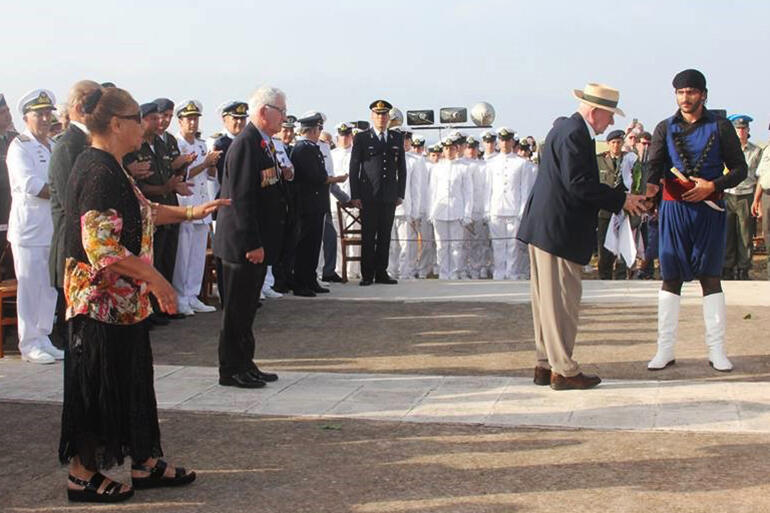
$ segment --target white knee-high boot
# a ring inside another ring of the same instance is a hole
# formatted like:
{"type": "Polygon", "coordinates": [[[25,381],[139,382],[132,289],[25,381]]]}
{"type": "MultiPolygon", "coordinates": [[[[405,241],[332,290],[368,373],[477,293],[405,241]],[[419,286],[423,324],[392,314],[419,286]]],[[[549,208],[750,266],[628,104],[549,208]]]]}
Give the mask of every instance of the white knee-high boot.
{"type": "Polygon", "coordinates": [[[658,297],[658,328],[657,351],[655,356],[648,364],[648,370],[661,370],[675,363],[674,351],[675,347],[680,308],[680,296],[660,289],[658,297]]]}
{"type": "Polygon", "coordinates": [[[721,292],[704,296],[703,301],[703,315],[705,326],[705,341],[709,351],[709,363],[716,371],[728,372],[733,369],[733,365],[727,357],[724,348],[724,341],[726,329],[726,311],[724,293],[721,292]]]}

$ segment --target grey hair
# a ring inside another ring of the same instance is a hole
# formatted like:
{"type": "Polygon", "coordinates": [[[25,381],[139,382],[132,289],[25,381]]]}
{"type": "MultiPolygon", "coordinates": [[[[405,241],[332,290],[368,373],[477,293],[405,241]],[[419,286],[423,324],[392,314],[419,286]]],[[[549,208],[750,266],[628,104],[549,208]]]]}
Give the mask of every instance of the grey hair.
{"type": "Polygon", "coordinates": [[[67,108],[71,109],[82,103],[87,96],[96,89],[101,89],[101,85],[96,82],[91,80],[81,80],[72,86],[69,92],[67,108]]]}
{"type": "Polygon", "coordinates": [[[278,102],[279,98],[287,99],[284,92],[277,88],[269,86],[261,86],[251,96],[248,103],[250,112],[255,116],[261,107],[270,104],[274,104],[278,102]]]}

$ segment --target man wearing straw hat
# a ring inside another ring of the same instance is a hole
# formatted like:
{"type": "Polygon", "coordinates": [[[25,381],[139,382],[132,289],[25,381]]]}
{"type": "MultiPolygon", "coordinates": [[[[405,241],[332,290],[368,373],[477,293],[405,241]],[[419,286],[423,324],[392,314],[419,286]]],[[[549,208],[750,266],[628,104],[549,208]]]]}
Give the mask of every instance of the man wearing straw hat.
{"type": "Polygon", "coordinates": [[[534,384],[551,386],[554,390],[585,389],[594,387],[602,381],[598,376],[583,374],[572,356],[577,331],[579,308],[582,291],[581,270],[590,260],[594,246],[598,210],[603,209],[618,213],[622,208],[638,216],[644,209],[644,196],[627,194],[600,183],[596,155],[595,137],[613,124],[615,114],[624,115],[618,107],[619,91],[606,85],[588,84],[583,91],[575,90],[574,95],[580,102],[577,112],[567,118],[557,118],[540,151],[541,164],[533,189],[525,208],[517,238],[528,244],[531,264],[531,292],[537,362],[534,375],[534,384]]]}

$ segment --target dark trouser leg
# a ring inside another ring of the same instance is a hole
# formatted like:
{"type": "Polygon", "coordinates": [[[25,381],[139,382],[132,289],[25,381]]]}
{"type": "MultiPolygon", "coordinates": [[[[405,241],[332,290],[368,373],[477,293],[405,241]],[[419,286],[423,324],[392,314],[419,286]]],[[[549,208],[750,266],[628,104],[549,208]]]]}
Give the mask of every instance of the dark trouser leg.
{"type": "Polygon", "coordinates": [[[335,273],[337,256],[337,233],[333,223],[332,214],[326,213],[324,217],[323,234],[323,241],[324,263],[322,274],[322,276],[330,276],[335,273]]]}
{"type": "Polygon", "coordinates": [[[297,247],[297,253],[295,267],[295,277],[299,287],[312,289],[317,282],[316,270],[318,265],[324,227],[324,217],[323,213],[311,213],[302,216],[301,224],[302,228],[300,241],[297,247]]]}
{"type": "Polygon", "coordinates": [[[599,217],[598,220],[597,236],[598,250],[598,270],[599,278],[605,280],[611,280],[613,277],[613,269],[616,258],[616,256],[604,247],[604,242],[608,230],[610,219],[608,218],[599,217]]]}
{"type": "MultiPolygon", "coordinates": [[[[770,191],[763,191],[761,199],[762,223],[762,228],[765,247],[770,249],[770,216],[770,195],[770,191]]],[[[767,251],[768,255],[767,270],[768,279],[770,279],[770,251],[767,251]]]]}
{"type": "Polygon", "coordinates": [[[67,346],[68,332],[68,325],[65,320],[66,312],[66,301],[63,289],[56,286],[57,294],[57,300],[55,317],[55,321],[53,327],[53,333],[56,335],[50,339],[56,348],[64,350],[67,346]]]}
{"type": "MultiPolygon", "coordinates": [[[[167,251],[169,236],[170,231],[166,230],[167,226],[161,226],[154,232],[153,245],[153,265],[157,270],[163,274],[161,270],[163,263],[163,259],[162,255],[167,251]]],[[[150,298],[153,309],[153,311],[157,314],[163,313],[154,295],[150,294],[150,298]]]]}
{"type": "Polygon", "coordinates": [[[235,263],[223,260],[222,264],[225,293],[222,298],[223,313],[219,339],[219,372],[221,377],[227,377],[253,369],[253,361],[255,342],[252,331],[253,324],[259,300],[259,296],[267,268],[267,264],[235,263]]]}
{"type": "Polygon", "coordinates": [[[222,260],[218,257],[215,256],[214,258],[216,273],[217,285],[217,289],[220,300],[220,307],[223,303],[223,300],[225,292],[223,291],[225,290],[223,277],[222,260]]]}
{"type": "Polygon", "coordinates": [[[377,233],[375,253],[375,275],[381,275],[386,274],[389,261],[390,244],[395,212],[395,203],[377,203],[376,208],[380,209],[379,220],[377,227],[377,233]]]}
{"type": "Polygon", "coordinates": [[[273,273],[275,280],[274,288],[289,289],[294,287],[294,270],[296,259],[296,254],[297,246],[300,236],[300,223],[296,218],[288,217],[284,235],[284,242],[281,255],[278,261],[273,266],[273,273]]]}
{"type": "MultiPolygon", "coordinates": [[[[375,244],[379,224],[380,210],[376,201],[366,201],[362,206],[360,211],[361,217],[362,233],[361,262],[361,275],[363,280],[369,280],[373,279],[376,265],[375,244]]],[[[387,249],[386,251],[386,263],[387,261],[387,249]]]]}
{"type": "Polygon", "coordinates": [[[737,234],[736,239],[737,268],[743,271],[748,271],[751,267],[752,245],[753,219],[750,210],[753,199],[753,194],[738,195],[735,209],[737,234]]]}
{"type": "Polygon", "coordinates": [[[738,238],[739,234],[738,223],[738,216],[736,212],[738,198],[735,194],[724,194],[726,215],[726,230],[725,253],[723,268],[727,270],[731,270],[735,268],[738,260],[738,238]]]}

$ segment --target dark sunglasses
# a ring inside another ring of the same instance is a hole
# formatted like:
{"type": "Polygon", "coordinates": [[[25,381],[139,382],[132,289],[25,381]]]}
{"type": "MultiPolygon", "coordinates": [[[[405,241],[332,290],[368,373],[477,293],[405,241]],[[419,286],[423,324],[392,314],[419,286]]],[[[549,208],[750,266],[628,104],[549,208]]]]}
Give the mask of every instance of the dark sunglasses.
{"type": "Polygon", "coordinates": [[[142,115],[140,111],[136,114],[132,115],[116,115],[117,118],[122,119],[133,120],[137,122],[137,123],[141,123],[142,119],[142,115]]]}

